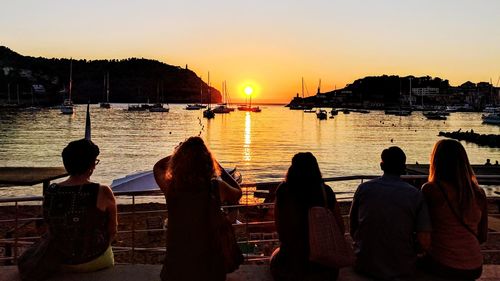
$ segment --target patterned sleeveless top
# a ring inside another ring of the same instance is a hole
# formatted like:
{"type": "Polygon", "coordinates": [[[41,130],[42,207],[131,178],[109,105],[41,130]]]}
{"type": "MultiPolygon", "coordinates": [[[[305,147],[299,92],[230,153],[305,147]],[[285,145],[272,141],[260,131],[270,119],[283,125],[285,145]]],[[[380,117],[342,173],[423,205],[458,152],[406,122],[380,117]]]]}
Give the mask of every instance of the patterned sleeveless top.
{"type": "Polygon", "coordinates": [[[43,208],[44,218],[49,228],[49,237],[54,240],[61,255],[64,264],[81,264],[92,260],[98,257],[104,253],[110,244],[108,229],[108,217],[107,213],[102,211],[97,208],[97,198],[99,190],[99,184],[95,183],[75,186],[61,186],[54,183],[44,190],[44,195],[43,208]]]}

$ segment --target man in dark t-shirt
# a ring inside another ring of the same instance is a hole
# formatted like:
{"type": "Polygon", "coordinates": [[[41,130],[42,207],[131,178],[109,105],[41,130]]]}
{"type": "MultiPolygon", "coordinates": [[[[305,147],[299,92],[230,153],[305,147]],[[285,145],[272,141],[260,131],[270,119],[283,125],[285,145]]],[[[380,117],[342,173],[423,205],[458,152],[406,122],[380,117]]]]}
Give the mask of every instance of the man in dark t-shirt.
{"type": "Polygon", "coordinates": [[[350,213],[350,233],[354,241],[354,248],[357,258],[355,270],[375,278],[383,280],[403,280],[410,277],[414,274],[417,255],[416,239],[425,244],[429,241],[431,226],[427,208],[422,193],[416,188],[400,179],[400,175],[404,173],[406,157],[403,151],[398,147],[394,146],[384,150],[381,155],[382,161],[380,165],[384,173],[382,177],[360,184],[354,196],[350,213]]]}

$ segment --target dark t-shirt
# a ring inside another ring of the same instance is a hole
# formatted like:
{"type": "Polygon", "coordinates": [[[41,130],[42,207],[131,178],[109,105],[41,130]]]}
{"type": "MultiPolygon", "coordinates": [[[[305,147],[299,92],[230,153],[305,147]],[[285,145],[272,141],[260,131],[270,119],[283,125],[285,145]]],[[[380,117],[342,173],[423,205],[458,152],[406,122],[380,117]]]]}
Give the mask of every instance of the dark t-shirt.
{"type": "Polygon", "coordinates": [[[360,185],[355,193],[351,209],[350,218],[351,224],[350,228],[354,243],[355,252],[357,256],[356,269],[372,276],[386,280],[391,280],[414,274],[416,258],[415,232],[431,231],[431,225],[427,208],[421,191],[396,176],[385,175],[379,178],[369,181],[360,185]]]}

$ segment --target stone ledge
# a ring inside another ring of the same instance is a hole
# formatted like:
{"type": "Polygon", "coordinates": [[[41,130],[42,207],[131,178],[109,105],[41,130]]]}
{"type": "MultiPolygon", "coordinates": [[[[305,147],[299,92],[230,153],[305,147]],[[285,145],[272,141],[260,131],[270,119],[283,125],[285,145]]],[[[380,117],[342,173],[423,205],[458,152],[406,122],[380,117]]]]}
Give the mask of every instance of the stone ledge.
{"type": "MultiPolygon", "coordinates": [[[[159,276],[161,269],[161,265],[145,265],[138,264],[134,265],[118,265],[112,268],[96,272],[78,274],[70,273],[60,274],[48,280],[50,281],[128,281],[143,280],[160,281],[159,276]]],[[[267,265],[243,265],[236,272],[232,273],[227,276],[227,281],[273,281],[267,265]]],[[[482,276],[477,280],[486,281],[500,280],[500,265],[485,265],[482,276]]],[[[0,266],[0,281],[20,281],[17,271],[17,267],[13,266],[0,266]]],[[[339,281],[371,281],[371,279],[358,275],[350,267],[342,269],[339,277],[339,281]]],[[[423,281],[429,281],[429,277],[425,277],[417,279],[423,281]]],[[[431,279],[437,281],[441,279],[431,279]]]]}

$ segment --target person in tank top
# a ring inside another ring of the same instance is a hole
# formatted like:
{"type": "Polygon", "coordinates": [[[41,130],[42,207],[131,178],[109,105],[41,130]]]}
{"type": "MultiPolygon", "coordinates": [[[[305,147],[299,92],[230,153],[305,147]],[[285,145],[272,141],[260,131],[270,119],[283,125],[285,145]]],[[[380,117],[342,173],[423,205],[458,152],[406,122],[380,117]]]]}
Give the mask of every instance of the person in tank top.
{"type": "Polygon", "coordinates": [[[89,140],[83,139],[68,143],[62,153],[63,163],[69,175],[67,179],[59,183],[51,185],[43,190],[43,218],[48,230],[42,238],[42,243],[35,244],[33,249],[26,251],[25,255],[20,257],[19,269],[23,280],[41,280],[60,270],[75,272],[88,272],[103,269],[114,265],[114,259],[111,244],[117,231],[117,210],[114,196],[110,188],[90,181],[91,176],[98,163],[99,147],[89,140]],[[46,255],[40,258],[39,263],[48,263],[42,266],[36,262],[28,263],[21,262],[30,259],[35,260],[41,255],[46,255]],[[37,272],[41,272],[36,276],[29,277],[37,272]]]}
{"type": "Polygon", "coordinates": [[[428,254],[421,262],[421,268],[425,271],[438,276],[450,279],[469,280],[474,280],[480,277],[482,272],[483,257],[480,251],[480,244],[485,242],[487,238],[488,222],[487,202],[485,193],[478,185],[476,177],[471,167],[464,147],[457,141],[448,139],[439,141],[435,145],[431,156],[428,182],[422,186],[422,190],[429,209],[432,225],[430,245],[427,249],[428,254]]]}

